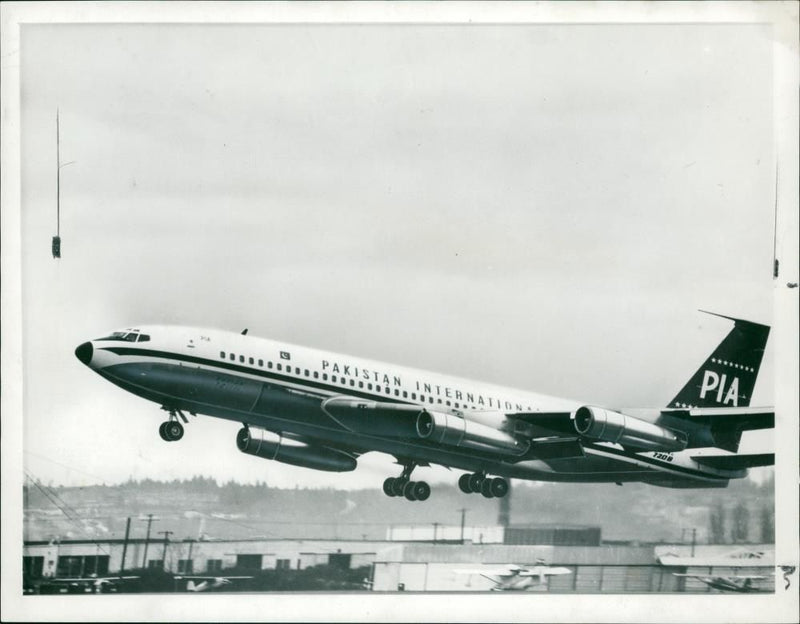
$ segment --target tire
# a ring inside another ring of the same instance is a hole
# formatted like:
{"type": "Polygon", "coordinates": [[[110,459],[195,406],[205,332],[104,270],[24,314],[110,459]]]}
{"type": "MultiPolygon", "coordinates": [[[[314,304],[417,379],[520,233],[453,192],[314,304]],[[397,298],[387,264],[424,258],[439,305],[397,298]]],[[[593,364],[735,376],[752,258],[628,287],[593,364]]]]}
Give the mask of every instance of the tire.
{"type": "Polygon", "coordinates": [[[503,478],[498,477],[490,480],[490,488],[491,494],[495,497],[500,498],[505,497],[508,493],[509,489],[509,485],[507,480],[503,478]]]}
{"type": "Polygon", "coordinates": [[[399,497],[404,495],[404,488],[408,481],[407,479],[403,479],[402,477],[397,477],[399,478],[394,478],[392,488],[394,495],[399,497]]]}
{"type": "Polygon", "coordinates": [[[403,494],[406,499],[410,501],[414,501],[417,500],[415,494],[415,488],[418,483],[409,481],[405,485],[403,489],[403,494]]]}
{"type": "Polygon", "coordinates": [[[481,484],[480,491],[482,495],[486,498],[493,498],[494,496],[492,492],[492,479],[484,479],[481,484]]]}
{"type": "Polygon", "coordinates": [[[179,440],[183,437],[184,433],[184,428],[179,422],[175,421],[170,421],[166,423],[164,430],[165,434],[167,437],[168,441],[175,441],[179,440]]]}
{"type": "Polygon", "coordinates": [[[466,473],[461,475],[458,481],[458,485],[461,492],[468,494],[473,492],[470,486],[470,480],[471,474],[466,473]]]}
{"type": "Polygon", "coordinates": [[[428,499],[430,495],[431,491],[430,487],[425,481],[414,483],[413,494],[416,500],[420,501],[424,501],[428,499]]]}
{"type": "Polygon", "coordinates": [[[395,497],[394,488],[393,490],[395,478],[393,477],[388,477],[383,483],[383,493],[390,497],[395,497]]]}
{"type": "Polygon", "coordinates": [[[474,473],[469,476],[469,484],[471,492],[477,493],[481,491],[481,485],[485,479],[484,475],[478,473],[474,473]]]}
{"type": "Polygon", "coordinates": [[[169,441],[165,430],[168,423],[167,421],[160,423],[159,430],[159,434],[162,440],[167,441],[169,441]]]}

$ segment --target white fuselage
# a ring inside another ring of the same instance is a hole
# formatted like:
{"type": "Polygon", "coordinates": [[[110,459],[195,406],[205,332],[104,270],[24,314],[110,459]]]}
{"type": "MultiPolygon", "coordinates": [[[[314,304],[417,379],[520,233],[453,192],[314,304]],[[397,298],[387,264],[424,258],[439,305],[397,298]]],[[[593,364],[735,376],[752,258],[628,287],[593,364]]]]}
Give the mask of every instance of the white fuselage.
{"type": "Polygon", "coordinates": [[[664,477],[721,484],[743,472],[717,470],[698,465],[685,453],[630,453],[612,443],[586,444],[584,457],[542,460],[531,454],[508,456],[437,444],[415,438],[380,435],[350,423],[343,423],[321,407],[330,397],[346,397],[382,403],[408,405],[445,414],[454,414],[486,426],[509,428],[506,414],[573,413],[584,403],[313,349],[236,333],[176,326],[141,326],[134,342],[120,338],[125,332],[92,341],[76,349],[76,355],[99,374],[127,390],[170,409],[178,409],[232,420],[333,448],[345,448],[356,454],[377,450],[420,463],[431,463],[518,478],[572,481],[638,481],[664,477]]]}

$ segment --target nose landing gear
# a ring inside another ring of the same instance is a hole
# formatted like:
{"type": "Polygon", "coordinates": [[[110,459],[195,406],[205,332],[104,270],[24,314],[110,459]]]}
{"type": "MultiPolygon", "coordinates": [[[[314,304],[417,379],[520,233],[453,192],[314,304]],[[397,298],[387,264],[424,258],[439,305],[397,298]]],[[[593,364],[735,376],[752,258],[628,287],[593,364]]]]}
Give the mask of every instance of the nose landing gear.
{"type": "Polygon", "coordinates": [[[178,415],[187,424],[188,420],[181,410],[166,408],[161,408],[169,411],[169,420],[162,422],[159,428],[160,437],[165,441],[171,442],[180,440],[184,434],[184,427],[178,419],[178,415]]]}
{"type": "Polygon", "coordinates": [[[431,491],[430,485],[423,481],[416,482],[410,480],[410,476],[416,465],[413,461],[404,466],[402,474],[398,477],[390,477],[385,480],[383,484],[383,490],[386,495],[392,497],[397,497],[402,496],[411,501],[423,501],[429,498],[431,491]]]}

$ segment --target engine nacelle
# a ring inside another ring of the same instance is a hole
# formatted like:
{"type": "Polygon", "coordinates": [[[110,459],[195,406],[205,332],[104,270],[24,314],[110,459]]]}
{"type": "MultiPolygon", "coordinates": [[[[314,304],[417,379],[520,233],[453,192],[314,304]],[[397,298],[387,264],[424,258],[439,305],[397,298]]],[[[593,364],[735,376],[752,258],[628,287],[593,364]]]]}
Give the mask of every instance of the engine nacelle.
{"type": "Polygon", "coordinates": [[[511,435],[496,428],[472,421],[466,419],[456,415],[442,412],[432,412],[424,410],[416,418],[416,431],[419,438],[451,446],[465,447],[479,450],[497,452],[513,455],[520,455],[527,451],[530,443],[520,441],[511,435]]]}
{"type": "Polygon", "coordinates": [[[312,446],[300,441],[285,437],[266,430],[255,428],[242,428],[237,435],[237,447],[244,453],[293,465],[325,471],[340,472],[352,471],[356,468],[357,460],[345,452],[334,449],[312,446]]]}
{"type": "Polygon", "coordinates": [[[586,437],[652,451],[680,451],[687,447],[687,439],[683,434],[637,418],[617,412],[589,406],[582,406],[575,413],[574,425],[577,432],[581,435],[586,437]]]}

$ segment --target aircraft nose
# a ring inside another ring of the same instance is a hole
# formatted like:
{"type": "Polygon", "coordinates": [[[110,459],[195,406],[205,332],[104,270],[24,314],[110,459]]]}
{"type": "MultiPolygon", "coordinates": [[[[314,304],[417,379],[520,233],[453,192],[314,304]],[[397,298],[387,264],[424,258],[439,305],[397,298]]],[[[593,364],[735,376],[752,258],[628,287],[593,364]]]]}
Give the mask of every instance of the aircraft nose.
{"type": "Polygon", "coordinates": [[[76,348],[75,353],[76,357],[84,364],[88,365],[92,357],[93,351],[93,347],[91,342],[85,342],[80,345],[76,348]]]}

